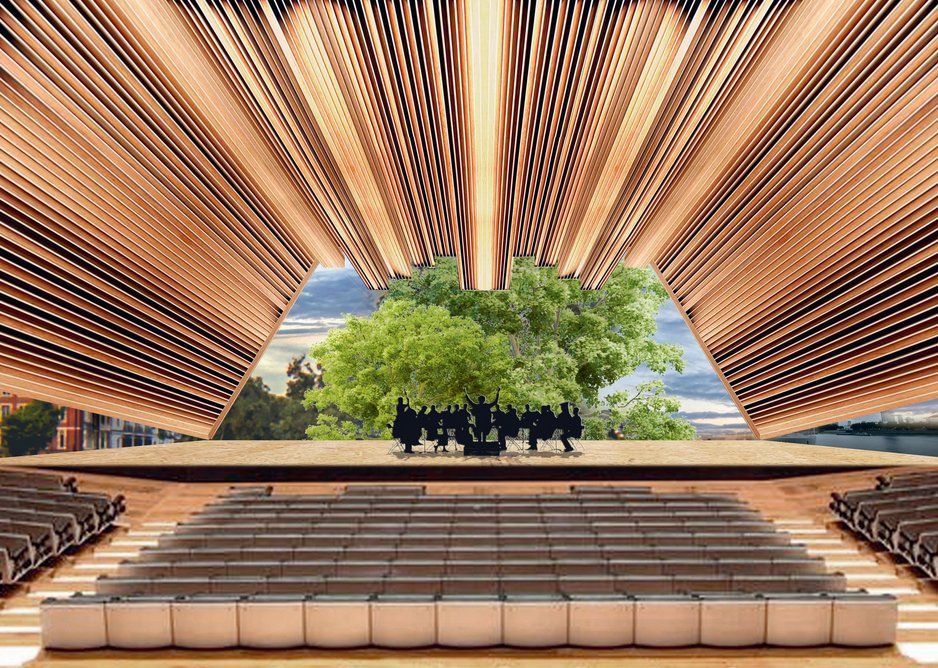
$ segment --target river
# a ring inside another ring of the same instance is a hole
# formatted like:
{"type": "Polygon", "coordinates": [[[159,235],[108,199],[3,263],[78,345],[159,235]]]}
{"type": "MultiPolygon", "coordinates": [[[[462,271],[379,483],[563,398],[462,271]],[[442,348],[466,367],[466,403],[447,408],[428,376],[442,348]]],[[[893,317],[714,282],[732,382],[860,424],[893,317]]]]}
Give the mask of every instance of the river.
{"type": "Polygon", "coordinates": [[[829,433],[823,433],[814,435],[782,437],[775,440],[836,447],[860,449],[909,454],[938,456],[938,436],[925,434],[899,435],[856,435],[829,433]]]}

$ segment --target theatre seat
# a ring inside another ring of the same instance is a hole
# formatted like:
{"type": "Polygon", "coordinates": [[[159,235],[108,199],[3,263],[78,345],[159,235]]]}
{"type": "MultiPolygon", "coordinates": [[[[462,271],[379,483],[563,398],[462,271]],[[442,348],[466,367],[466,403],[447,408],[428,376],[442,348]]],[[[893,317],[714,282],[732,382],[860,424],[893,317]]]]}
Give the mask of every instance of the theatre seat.
{"type": "Polygon", "coordinates": [[[268,595],[255,596],[238,602],[239,641],[241,646],[253,648],[286,648],[299,647],[306,644],[305,625],[305,603],[303,595],[268,595]]]}
{"type": "Polygon", "coordinates": [[[614,647],[632,645],[634,640],[635,601],[622,595],[589,595],[571,595],[568,605],[569,622],[568,639],[570,645],[586,647],[614,647]]]}
{"type": "Polygon", "coordinates": [[[678,647],[698,644],[700,640],[700,602],[697,598],[677,595],[643,596],[636,599],[635,608],[635,644],[652,647],[678,647]]]}
{"type": "Polygon", "coordinates": [[[532,595],[507,596],[503,605],[503,633],[504,643],[509,646],[533,648],[538,647],[550,647],[568,644],[568,608],[567,601],[559,595],[532,595]]]}
{"type": "Polygon", "coordinates": [[[172,604],[172,615],[174,646],[191,649],[217,649],[235,647],[239,645],[238,598],[226,596],[193,596],[175,600],[172,604]]]}
{"type": "Polygon", "coordinates": [[[717,647],[741,647],[764,644],[766,637],[766,602],[762,596],[739,594],[722,594],[718,595],[702,595],[700,603],[700,640],[701,644],[717,647]]]}
{"type": "Polygon", "coordinates": [[[896,599],[890,595],[874,596],[863,594],[838,594],[833,597],[833,615],[831,641],[834,645],[857,646],[875,646],[895,643],[898,610],[896,599]]]}
{"type": "Polygon", "coordinates": [[[448,647],[487,647],[501,644],[503,636],[502,621],[502,602],[498,596],[472,596],[442,597],[436,602],[437,620],[437,644],[448,647]]]}
{"type": "Polygon", "coordinates": [[[370,597],[366,595],[347,595],[341,596],[322,594],[308,598],[305,603],[305,630],[306,644],[312,647],[329,648],[351,648],[371,645],[371,610],[370,597]]]}
{"type": "Polygon", "coordinates": [[[766,644],[784,647],[806,647],[830,644],[832,627],[833,601],[831,597],[820,595],[784,594],[774,594],[766,598],[766,644]]]}
{"type": "Polygon", "coordinates": [[[112,647],[123,649],[154,649],[172,646],[174,642],[172,619],[172,599],[167,597],[139,597],[126,599],[113,599],[108,601],[105,606],[107,626],[107,644],[112,647]]]}
{"type": "Polygon", "coordinates": [[[100,648],[107,645],[107,631],[105,609],[107,598],[99,596],[76,596],[68,599],[48,599],[42,602],[42,613],[40,617],[41,634],[43,646],[49,649],[79,650],[100,648]]]}
{"type": "Polygon", "coordinates": [[[435,645],[437,636],[436,619],[436,603],[434,597],[429,595],[383,595],[375,598],[371,611],[372,643],[377,646],[391,648],[415,648],[435,645]]]}

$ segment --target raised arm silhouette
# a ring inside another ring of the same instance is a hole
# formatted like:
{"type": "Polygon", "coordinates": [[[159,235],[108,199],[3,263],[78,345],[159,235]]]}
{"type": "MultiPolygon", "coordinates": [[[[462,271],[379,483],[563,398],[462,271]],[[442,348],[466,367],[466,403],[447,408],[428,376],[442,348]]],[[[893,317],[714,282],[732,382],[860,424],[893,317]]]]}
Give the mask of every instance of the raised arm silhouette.
{"type": "Polygon", "coordinates": [[[485,395],[479,395],[478,400],[473,402],[465,388],[463,389],[473,417],[474,425],[475,439],[484,443],[492,427],[492,409],[497,406],[500,393],[500,386],[497,390],[495,398],[493,402],[486,402],[485,395]]]}

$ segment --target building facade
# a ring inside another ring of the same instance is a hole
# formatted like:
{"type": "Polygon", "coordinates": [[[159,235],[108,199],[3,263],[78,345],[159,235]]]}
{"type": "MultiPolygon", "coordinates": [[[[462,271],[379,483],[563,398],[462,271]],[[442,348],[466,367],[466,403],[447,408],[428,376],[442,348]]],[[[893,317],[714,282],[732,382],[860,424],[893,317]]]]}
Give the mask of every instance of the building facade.
{"type": "MultiPolygon", "coordinates": [[[[46,450],[52,452],[87,450],[129,447],[171,442],[179,438],[178,434],[128,421],[74,408],[66,408],[60,421],[55,438],[49,444],[46,450]]],[[[34,399],[2,391],[0,395],[0,421],[34,399]]],[[[2,434],[0,434],[0,447],[2,447],[2,434]]]]}

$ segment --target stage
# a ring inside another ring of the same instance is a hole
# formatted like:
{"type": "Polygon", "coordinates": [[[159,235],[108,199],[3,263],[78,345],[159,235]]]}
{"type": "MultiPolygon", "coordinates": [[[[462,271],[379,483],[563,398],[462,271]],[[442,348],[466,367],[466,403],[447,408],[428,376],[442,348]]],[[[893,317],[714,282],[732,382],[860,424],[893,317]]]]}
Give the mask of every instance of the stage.
{"type": "Polygon", "coordinates": [[[276,481],[458,481],[462,480],[521,481],[644,479],[667,480],[714,479],[749,480],[843,472],[881,467],[938,466],[938,457],[754,440],[750,441],[581,441],[574,452],[508,450],[498,457],[468,457],[456,452],[434,454],[431,447],[409,455],[394,449],[391,441],[201,441],[119,449],[47,454],[6,459],[4,465],[37,467],[169,480],[200,482],[222,482],[230,480],[276,481]]]}

